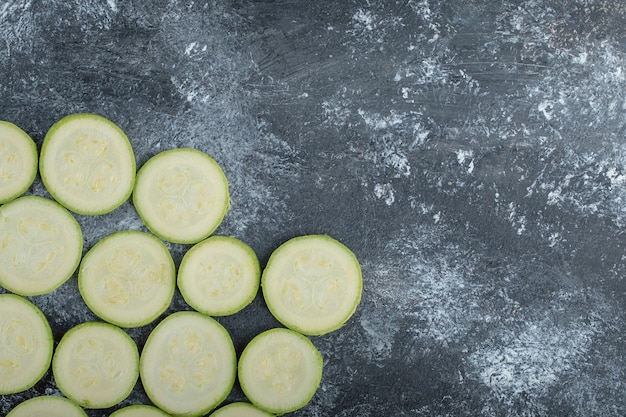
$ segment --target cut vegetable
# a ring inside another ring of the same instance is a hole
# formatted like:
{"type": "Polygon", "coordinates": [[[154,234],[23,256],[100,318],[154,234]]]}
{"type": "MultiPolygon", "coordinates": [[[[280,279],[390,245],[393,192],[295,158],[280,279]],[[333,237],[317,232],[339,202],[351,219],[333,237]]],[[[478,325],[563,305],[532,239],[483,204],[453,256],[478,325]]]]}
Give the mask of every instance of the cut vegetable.
{"type": "Polygon", "coordinates": [[[129,396],[138,379],[138,372],[139,354],[135,342],[120,328],[107,323],[97,322],[86,322],[71,329],[63,336],[58,345],[52,360],[52,369],[55,381],[59,389],[69,398],[73,400],[83,407],[97,409],[107,408],[117,404],[129,396]]]}
{"type": "Polygon", "coordinates": [[[179,416],[201,416],[213,409],[225,399],[233,387],[236,375],[236,356],[232,340],[226,329],[211,317],[195,312],[176,312],[166,318],[152,331],[147,340],[140,359],[140,377],[147,395],[154,404],[168,413],[179,416]]]}
{"type": "Polygon", "coordinates": [[[235,402],[220,408],[211,414],[209,417],[272,417],[275,415],[264,411],[260,409],[249,403],[243,402],[235,402]]]}
{"type": "Polygon", "coordinates": [[[37,416],[56,417],[88,417],[83,409],[75,403],[67,398],[56,396],[39,396],[27,400],[18,405],[9,412],[6,417],[33,417],[37,416]]]}
{"type": "Polygon", "coordinates": [[[49,369],[53,350],[53,338],[50,326],[46,318],[39,308],[24,298],[11,294],[2,294],[0,298],[0,394],[11,394],[27,390],[36,384],[49,369]]]}
{"type": "Polygon", "coordinates": [[[286,327],[308,335],[321,335],[340,328],[353,315],[361,299],[362,287],[362,277],[359,263],[355,255],[343,244],[326,235],[308,235],[291,239],[282,245],[271,254],[261,279],[261,284],[265,300],[270,311],[286,327]]]}
{"type": "Polygon", "coordinates": [[[164,240],[177,243],[194,244],[209,236],[221,222],[229,207],[229,196],[227,180],[222,170],[213,158],[198,150],[187,148],[181,148],[161,152],[147,161],[138,172],[133,197],[133,203],[143,221],[150,230],[164,240]]]}
{"type": "Polygon", "coordinates": [[[178,286],[186,302],[197,311],[214,316],[222,316],[232,314],[241,310],[253,300],[258,292],[260,279],[260,267],[255,252],[247,245],[234,237],[212,236],[191,248],[184,256],[181,262],[178,273],[178,286]]]}
{"type": "Polygon", "coordinates": [[[266,331],[253,338],[244,349],[239,360],[238,373],[241,388],[248,399],[259,408],[278,415],[294,411],[303,407],[310,401],[319,386],[321,380],[323,363],[322,356],[308,338],[297,332],[288,329],[276,328],[266,331]]]}
{"type": "Polygon", "coordinates": [[[78,274],[78,283],[80,292],[85,302],[94,313],[104,320],[122,327],[138,327],[150,323],[166,310],[172,299],[176,285],[176,274],[173,260],[165,244],[152,234],[136,231],[123,231],[114,233],[100,241],[89,250],[82,260],[78,274]]]}
{"type": "Polygon", "coordinates": [[[72,275],[78,266],[82,253],[83,242],[81,229],[75,218],[64,208],[52,200],[35,196],[22,196],[0,207],[0,285],[13,292],[25,296],[30,296],[48,293],[60,286],[72,275]]]}
{"type": "Polygon", "coordinates": [[[170,415],[155,407],[146,405],[132,405],[120,409],[111,414],[110,417],[170,417],[170,415]]]}
{"type": "Polygon", "coordinates": [[[73,114],[63,118],[53,125],[44,138],[39,163],[41,178],[46,188],[57,201],[73,212],[86,215],[98,215],[112,211],[128,199],[132,192],[136,171],[136,163],[132,147],[125,133],[111,121],[101,116],[93,114],[73,114]]]}
{"type": "Polygon", "coordinates": [[[37,174],[38,160],[37,146],[30,136],[17,126],[12,123],[5,121],[0,121],[0,204],[6,203],[16,198],[24,193],[32,184],[37,174]]]}

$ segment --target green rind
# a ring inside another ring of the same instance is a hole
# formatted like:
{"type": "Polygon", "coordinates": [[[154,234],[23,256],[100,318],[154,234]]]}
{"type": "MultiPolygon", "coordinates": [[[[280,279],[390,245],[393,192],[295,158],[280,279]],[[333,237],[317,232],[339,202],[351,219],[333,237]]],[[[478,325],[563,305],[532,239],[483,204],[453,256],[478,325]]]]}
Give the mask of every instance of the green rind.
{"type": "Polygon", "coordinates": [[[41,319],[47,334],[48,345],[47,350],[48,350],[45,362],[46,365],[41,370],[27,385],[15,388],[11,390],[0,390],[0,395],[14,394],[28,390],[41,380],[50,367],[53,355],[53,334],[49,323],[43,312],[31,302],[20,296],[12,294],[0,294],[0,300],[13,300],[23,304],[29,308],[41,319]]]}
{"type": "Polygon", "coordinates": [[[254,337],[245,347],[240,357],[238,365],[238,378],[241,388],[249,401],[258,408],[267,412],[277,415],[281,415],[295,411],[302,408],[308,404],[315,394],[321,382],[323,370],[323,357],[308,337],[296,331],[282,328],[274,328],[265,331],[254,337]],[[273,333],[280,333],[280,332],[288,334],[293,337],[304,342],[312,352],[314,352],[316,364],[319,370],[319,372],[315,382],[307,396],[299,403],[291,407],[277,408],[273,408],[265,403],[268,398],[256,398],[249,388],[249,383],[256,383],[259,381],[249,381],[247,375],[251,372],[247,367],[255,367],[259,364],[252,363],[248,363],[248,357],[253,349],[255,349],[255,344],[264,338],[272,337],[273,333]]]}
{"type": "Polygon", "coordinates": [[[185,253],[179,267],[177,281],[177,285],[181,294],[187,303],[193,308],[201,313],[213,316],[224,316],[233,314],[239,312],[253,301],[257,294],[260,286],[261,271],[258,259],[253,249],[242,241],[233,237],[225,236],[212,236],[194,245],[185,253]],[[237,246],[245,251],[250,258],[255,267],[255,277],[254,288],[250,288],[248,292],[248,296],[240,303],[227,310],[218,310],[207,305],[202,305],[197,303],[192,300],[191,295],[184,282],[185,279],[186,267],[192,256],[199,256],[198,252],[204,251],[205,245],[214,242],[223,242],[237,246]]]}
{"type": "Polygon", "coordinates": [[[105,237],[99,241],[84,255],[78,271],[78,288],[84,302],[92,312],[102,319],[110,323],[123,328],[134,328],[143,326],[152,322],[167,310],[170,304],[176,289],[176,275],[174,262],[166,245],[156,237],[148,233],[137,231],[130,230],[126,231],[119,231],[105,237]],[[124,320],[124,321],[113,318],[111,314],[102,311],[96,307],[90,298],[86,296],[85,285],[85,274],[83,266],[87,257],[94,256],[102,245],[111,239],[115,239],[127,235],[133,235],[133,234],[147,237],[159,245],[162,250],[168,255],[167,260],[173,272],[171,287],[167,301],[162,307],[151,315],[140,320],[134,319],[124,320]]]}
{"type": "Polygon", "coordinates": [[[42,181],[47,190],[53,198],[69,210],[77,214],[92,216],[106,214],[116,209],[129,199],[132,193],[135,184],[136,174],[136,161],[133,148],[125,132],[116,124],[112,121],[98,114],[86,113],[76,113],[65,116],[53,124],[46,134],[43,141],[39,159],[39,170],[42,181]],[[62,127],[65,123],[82,118],[92,118],[106,123],[120,134],[125,140],[124,142],[127,146],[129,154],[132,156],[132,170],[135,174],[132,179],[125,194],[117,201],[108,206],[100,208],[99,210],[87,210],[67,203],[67,201],[57,193],[48,181],[46,177],[47,168],[45,155],[51,139],[57,130],[62,127]]]}
{"type": "Polygon", "coordinates": [[[64,397],[54,396],[39,396],[27,400],[19,404],[8,413],[6,417],[33,417],[37,416],[56,417],[88,417],[83,409],[71,400],[64,397]]]}
{"type": "Polygon", "coordinates": [[[261,277],[261,288],[266,301],[266,305],[274,317],[282,324],[288,328],[303,334],[311,336],[320,336],[336,330],[344,326],[347,322],[355,313],[361,300],[363,284],[362,279],[362,272],[358,260],[355,255],[347,246],[328,235],[318,234],[320,235],[305,235],[292,238],[278,247],[270,256],[261,277]],[[265,290],[267,277],[272,268],[272,257],[286,247],[292,244],[307,239],[322,239],[336,245],[350,255],[358,269],[358,280],[359,284],[358,293],[358,297],[355,301],[353,308],[348,312],[343,319],[322,329],[312,330],[298,320],[279,313],[272,305],[271,301],[268,302],[268,295],[265,290]]]}
{"type": "Polygon", "coordinates": [[[24,184],[18,191],[3,196],[0,189],[0,204],[8,203],[26,192],[33,183],[36,177],[38,170],[38,153],[36,144],[27,133],[13,123],[6,121],[0,121],[0,127],[4,126],[15,131],[16,134],[24,138],[24,140],[29,146],[33,160],[33,164],[27,178],[24,178],[24,184]]]}
{"type": "Polygon", "coordinates": [[[170,417],[170,415],[156,407],[146,405],[136,404],[138,405],[133,405],[122,408],[112,413],[109,417],[170,417]]]}
{"type": "Polygon", "coordinates": [[[81,227],[74,216],[64,207],[55,201],[43,197],[35,196],[22,196],[0,207],[0,220],[3,216],[2,211],[9,209],[16,204],[25,204],[29,201],[35,201],[60,211],[66,216],[70,225],[77,231],[79,239],[79,246],[76,251],[76,258],[69,269],[67,274],[54,285],[37,290],[27,291],[20,289],[10,284],[7,284],[6,280],[3,276],[3,272],[0,265],[0,285],[10,291],[23,296],[35,296],[50,293],[65,283],[75,272],[81,260],[83,245],[83,235],[81,227]]]}
{"type": "Polygon", "coordinates": [[[275,415],[260,409],[249,403],[243,402],[236,402],[224,406],[213,412],[209,417],[274,417],[275,415]]]}
{"type": "Polygon", "coordinates": [[[160,152],[149,159],[137,172],[132,198],[133,204],[143,222],[150,231],[162,239],[169,242],[183,244],[195,244],[205,239],[213,233],[219,226],[230,208],[230,199],[227,179],[221,167],[214,158],[203,152],[193,148],[177,148],[160,152]],[[226,196],[226,203],[222,211],[218,216],[218,219],[213,226],[201,231],[193,236],[185,237],[178,235],[174,235],[163,230],[158,224],[154,224],[151,220],[147,219],[142,202],[137,196],[138,189],[142,187],[145,180],[145,173],[152,164],[158,163],[161,158],[166,158],[177,153],[192,153],[204,157],[208,163],[217,168],[225,188],[226,196]]]}
{"type": "Polygon", "coordinates": [[[132,338],[125,332],[117,326],[108,323],[98,322],[85,322],[73,327],[64,334],[56,348],[52,360],[52,370],[55,382],[60,391],[66,396],[84,408],[95,409],[102,409],[111,407],[119,403],[129,396],[134,388],[139,377],[139,352],[136,344],[132,338]],[[82,329],[88,327],[101,327],[102,331],[107,330],[113,331],[120,335],[133,350],[133,361],[135,368],[133,378],[134,382],[124,389],[122,394],[117,397],[105,402],[94,404],[88,399],[77,398],[73,389],[66,385],[67,381],[63,378],[59,378],[64,367],[58,363],[60,354],[64,348],[68,344],[71,337],[82,329]]]}

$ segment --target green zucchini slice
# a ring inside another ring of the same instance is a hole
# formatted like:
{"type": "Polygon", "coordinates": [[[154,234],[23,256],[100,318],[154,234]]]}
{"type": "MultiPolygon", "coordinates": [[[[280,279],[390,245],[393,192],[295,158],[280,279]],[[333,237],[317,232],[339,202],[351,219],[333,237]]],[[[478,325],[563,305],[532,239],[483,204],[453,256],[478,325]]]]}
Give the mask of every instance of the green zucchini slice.
{"type": "Polygon", "coordinates": [[[211,236],[188,250],[181,261],[178,273],[178,286],[186,302],[197,311],[211,316],[222,316],[236,313],[252,302],[258,292],[260,280],[260,266],[255,252],[247,245],[234,237],[218,236],[211,236]]]}
{"type": "Polygon", "coordinates": [[[133,196],[133,203],[143,221],[152,232],[167,241],[186,244],[194,244],[206,238],[216,229],[223,219],[229,207],[229,194],[227,180],[221,168],[213,158],[198,150],[187,148],[180,148],[161,152],[149,159],[138,171],[133,196]]]}
{"type": "Polygon", "coordinates": [[[82,408],[72,401],[64,397],[54,396],[39,396],[27,400],[19,404],[8,413],[6,417],[34,417],[38,416],[55,417],[88,417],[82,408]]]}
{"type": "Polygon", "coordinates": [[[139,355],[137,346],[130,336],[118,327],[111,324],[99,322],[87,322],[78,325],[69,330],[61,339],[55,351],[52,361],[52,368],[54,379],[58,387],[66,396],[85,408],[100,409],[112,407],[128,397],[138,380],[138,373],[139,355]]]}
{"type": "Polygon", "coordinates": [[[212,410],[226,398],[233,387],[236,376],[236,355],[232,340],[226,329],[214,319],[197,312],[186,311],[175,313],[164,319],[150,334],[146,342],[140,358],[140,377],[147,395],[154,404],[167,413],[178,416],[201,416],[212,410]]]}
{"type": "Polygon", "coordinates": [[[44,375],[50,367],[53,349],[53,338],[50,326],[46,318],[39,308],[22,297],[11,294],[2,294],[0,298],[0,394],[11,394],[24,391],[35,385],[44,375]]]}
{"type": "Polygon", "coordinates": [[[133,188],[136,172],[136,162],[132,147],[125,133],[114,122],[95,114],[73,114],[64,117],[51,127],[44,139],[39,160],[40,175],[46,188],[53,198],[75,213],[86,215],[99,215],[113,211],[130,197],[133,188]]]}
{"type": "Polygon", "coordinates": [[[22,195],[32,184],[37,174],[38,160],[38,153],[36,145],[29,135],[17,126],[7,121],[0,121],[0,204],[6,203],[22,195]]]}
{"type": "Polygon", "coordinates": [[[326,235],[308,235],[294,238],[284,243],[272,253],[262,274],[261,285],[265,300],[270,311],[286,327],[308,335],[321,335],[340,328],[352,316],[360,302],[362,290],[362,277],[360,265],[356,257],[345,245],[326,235]]]}
{"type": "Polygon", "coordinates": [[[303,407],[310,401],[319,386],[322,376],[323,360],[321,355],[310,340],[305,336],[292,330],[281,328],[275,328],[263,332],[252,339],[244,349],[239,360],[238,371],[239,381],[244,394],[253,404],[262,409],[278,415],[294,411],[303,407]]]}
{"type": "Polygon", "coordinates": [[[273,417],[274,415],[260,409],[249,403],[243,402],[235,402],[222,407],[212,413],[209,417],[273,417]]]}
{"type": "Polygon", "coordinates": [[[82,254],[83,241],[81,229],[73,215],[55,201],[35,196],[22,196],[0,207],[0,285],[13,292],[25,296],[41,295],[52,291],[67,281],[77,268],[82,254]]]}
{"type": "Polygon", "coordinates": [[[120,409],[112,413],[109,417],[169,417],[170,415],[155,407],[147,405],[132,405],[120,409]]]}
{"type": "Polygon", "coordinates": [[[174,263],[170,253],[164,243],[152,234],[138,231],[122,231],[111,234],[94,245],[84,256],[79,268],[78,277],[79,290],[85,302],[94,313],[104,320],[124,328],[137,327],[150,323],[166,310],[172,299],[176,285],[176,275],[174,263]]]}

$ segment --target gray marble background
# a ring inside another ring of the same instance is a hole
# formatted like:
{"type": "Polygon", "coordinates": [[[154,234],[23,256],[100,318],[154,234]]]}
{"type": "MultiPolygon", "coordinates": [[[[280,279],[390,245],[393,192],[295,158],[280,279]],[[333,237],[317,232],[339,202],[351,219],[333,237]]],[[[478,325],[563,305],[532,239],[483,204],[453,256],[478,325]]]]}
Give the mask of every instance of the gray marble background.
{"type": "MultiPolygon", "coordinates": [[[[127,132],[139,165],[161,150],[186,146],[206,151],[222,165],[231,186],[232,208],[216,233],[236,236],[253,247],[263,264],[279,244],[296,235],[326,232],[351,247],[361,261],[364,277],[363,302],[346,327],[313,340],[325,359],[323,382],[310,404],[293,416],[623,416],[626,412],[625,306],[626,242],[626,3],[619,0],[350,1],[0,0],[0,118],[22,126],[40,146],[47,129],[64,114],[93,111],[111,119],[127,132]]],[[[75,276],[53,294],[30,298],[49,318],[57,341],[73,325],[95,318],[80,299],[75,276]]],[[[97,217],[77,216],[85,235],[85,251],[113,230],[146,230],[129,201],[112,213],[97,217]]],[[[239,314],[218,319],[232,333],[238,353],[254,335],[276,324],[260,297],[239,314]]],[[[31,395],[59,393],[50,374],[25,393],[0,397],[0,416],[31,395]]],[[[153,325],[128,331],[141,347],[153,325]]],[[[140,385],[122,405],[147,402],[140,385]]],[[[177,264],[189,247],[168,245],[177,264]]],[[[177,294],[168,312],[189,308],[177,294]]],[[[28,193],[48,196],[39,178],[28,193]]],[[[227,401],[244,399],[237,386],[227,401]]],[[[89,411],[89,416],[106,416],[111,410],[89,411]]]]}

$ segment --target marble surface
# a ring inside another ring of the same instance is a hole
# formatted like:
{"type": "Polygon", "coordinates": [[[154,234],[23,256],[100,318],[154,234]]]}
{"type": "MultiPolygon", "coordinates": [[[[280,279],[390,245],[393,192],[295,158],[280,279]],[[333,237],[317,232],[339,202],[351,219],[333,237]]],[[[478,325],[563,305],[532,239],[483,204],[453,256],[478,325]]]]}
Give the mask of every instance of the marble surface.
{"type": "MultiPolygon", "coordinates": [[[[363,301],[352,319],[340,330],[312,339],[324,357],[324,377],[311,403],[293,416],[621,416],[626,414],[625,282],[626,170],[626,4],[620,0],[350,1],[275,1],[3,0],[0,4],[0,119],[12,121],[30,134],[40,147],[48,127],[67,113],[96,112],[116,122],[129,135],[139,166],[160,150],[186,146],[206,151],[222,165],[231,185],[232,207],[217,233],[237,236],[253,247],[263,264],[280,242],[302,234],[327,233],[349,246],[361,261],[364,277],[363,301]]],[[[72,325],[95,318],[80,299],[75,276],[53,293],[30,298],[49,317],[57,341],[72,325]]],[[[85,250],[114,230],[146,230],[129,201],[110,214],[96,217],[76,216],[85,233],[85,250]]],[[[231,331],[238,353],[256,333],[277,325],[260,297],[239,314],[218,319],[231,331]]],[[[0,416],[31,395],[59,393],[49,373],[31,391],[0,397],[0,416]]],[[[141,348],[152,326],[128,331],[141,348]]],[[[122,405],[147,402],[139,385],[122,405]]],[[[168,245],[177,264],[189,247],[168,245]]],[[[168,313],[188,308],[177,293],[168,313]]],[[[28,194],[48,195],[38,178],[28,194]]],[[[237,387],[227,401],[244,399],[237,387]]],[[[91,417],[108,415],[111,410],[89,411],[91,417]]]]}

